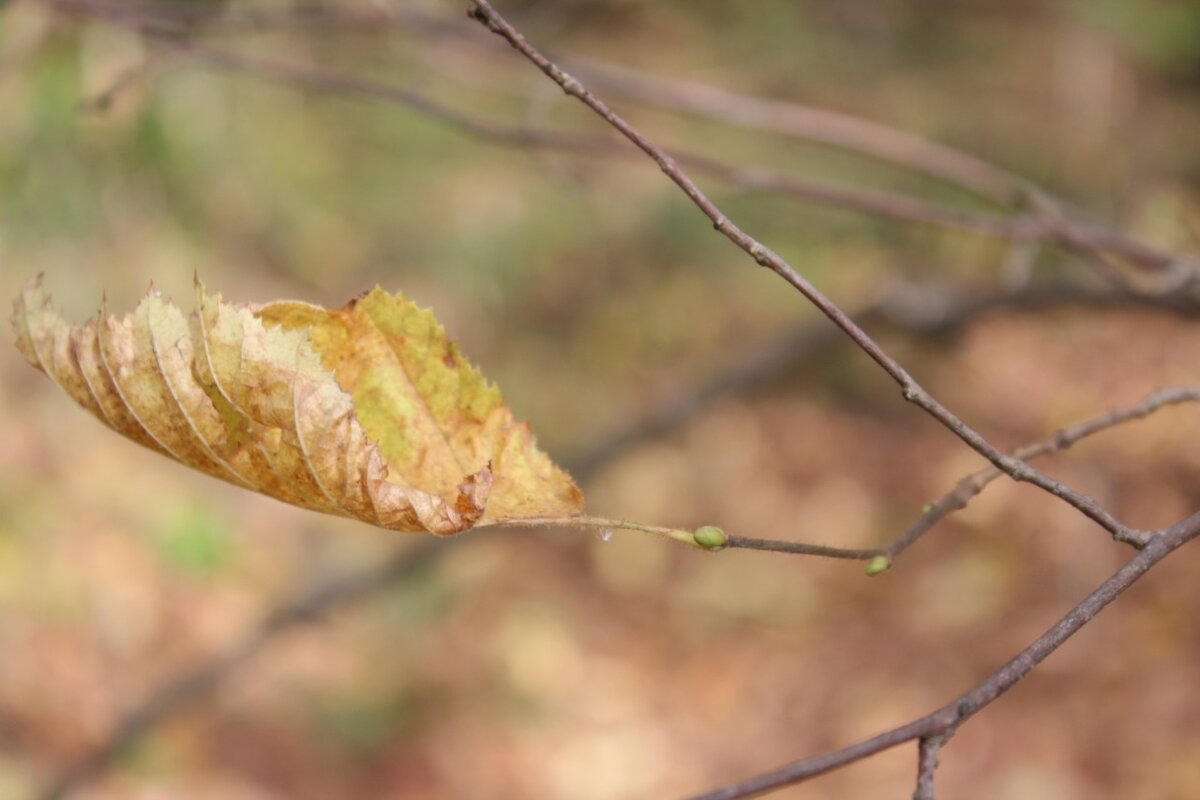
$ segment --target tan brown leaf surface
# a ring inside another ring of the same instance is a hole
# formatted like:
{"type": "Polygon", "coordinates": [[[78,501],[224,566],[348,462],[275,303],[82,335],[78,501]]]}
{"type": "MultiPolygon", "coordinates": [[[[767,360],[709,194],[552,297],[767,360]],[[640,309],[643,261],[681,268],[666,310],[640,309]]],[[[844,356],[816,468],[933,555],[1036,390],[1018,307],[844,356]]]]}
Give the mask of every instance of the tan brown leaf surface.
{"type": "Polygon", "coordinates": [[[463,358],[430,312],[378,288],[337,310],[288,301],[256,305],[231,305],[197,287],[197,308],[189,317],[152,291],[132,313],[118,318],[102,311],[97,320],[72,327],[53,309],[40,276],[28,282],[14,306],[13,325],[21,353],[106,425],[139,443],[208,474],[290,503],[396,530],[454,534],[481,524],[528,518],[578,515],[583,497],[569,477],[537,449],[527,424],[515,421],[495,388],[463,358]]]}

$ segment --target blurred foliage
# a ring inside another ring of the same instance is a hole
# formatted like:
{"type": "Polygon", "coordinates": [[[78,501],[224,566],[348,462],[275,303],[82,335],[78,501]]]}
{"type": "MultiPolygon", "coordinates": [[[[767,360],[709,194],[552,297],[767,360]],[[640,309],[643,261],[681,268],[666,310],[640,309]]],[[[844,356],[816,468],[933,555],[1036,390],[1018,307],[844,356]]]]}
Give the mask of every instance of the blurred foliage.
{"type": "Polygon", "coordinates": [[[170,510],[172,517],[163,527],[158,539],[159,553],[165,565],[187,575],[202,577],[217,574],[229,565],[232,545],[229,522],[220,518],[214,508],[194,501],[190,506],[170,510]]]}
{"type": "MultiPolygon", "coordinates": [[[[740,553],[705,554],[623,533],[606,543],[575,531],[466,535],[434,566],[375,598],[288,635],[132,752],[80,797],[301,798],[568,797],[576,800],[680,796],[870,734],[930,709],[1000,664],[1128,557],[1076,513],[1029,488],[999,482],[878,578],[864,579],[861,566],[740,553]]],[[[130,308],[150,282],[188,307],[194,272],[234,301],[290,297],[333,306],[377,283],[429,305],[556,457],[567,462],[644,412],[818,313],[718,237],[650,163],[518,150],[470,137],[404,108],[288,88],[187,63],[166,63],[129,87],[102,114],[84,106],[156,50],[138,35],[25,0],[0,7],[0,297],[40,270],[72,319],[90,314],[103,290],[114,309],[130,308]]],[[[1096,216],[1172,249],[1195,250],[1200,221],[1200,80],[1194,3],[915,0],[523,3],[499,6],[545,49],[854,113],[960,147],[1037,181],[1096,216]]],[[[0,358],[0,799],[25,797],[173,672],[231,642],[298,587],[385,559],[399,536],[289,508],[175,467],[103,430],[5,346],[0,358]]],[[[589,511],[665,525],[717,524],[729,532],[865,546],[892,536],[979,460],[908,406],[868,359],[839,344],[765,390],[707,407],[677,430],[628,450],[588,480],[589,511]]],[[[1200,794],[1196,548],[1179,553],[946,746],[937,781],[947,797],[1184,798],[1200,794]]],[[[1147,312],[1072,311],[990,317],[936,343],[881,332],[923,384],[996,441],[1011,446],[1169,383],[1195,382],[1200,344],[1192,323],[1147,312]]],[[[421,2],[465,33],[438,39],[404,27],[335,31],[299,28],[201,34],[213,46],[379,77],[493,119],[603,133],[598,123],[465,18],[461,3],[421,2]]],[[[1006,246],[992,240],[739,192],[703,181],[727,212],[850,310],[909,280],[989,289],[1005,279],[1006,246]]],[[[1046,466],[1138,526],[1162,525],[1192,510],[1200,489],[1200,413],[1182,407],[1085,443],[1046,466]]],[[[657,140],[728,159],[977,207],[952,188],[824,149],[612,101],[657,140]]],[[[904,748],[777,795],[785,799],[908,795],[914,755],[904,748]]],[[[1085,277],[1078,261],[1047,251],[1034,276],[1085,277]]]]}

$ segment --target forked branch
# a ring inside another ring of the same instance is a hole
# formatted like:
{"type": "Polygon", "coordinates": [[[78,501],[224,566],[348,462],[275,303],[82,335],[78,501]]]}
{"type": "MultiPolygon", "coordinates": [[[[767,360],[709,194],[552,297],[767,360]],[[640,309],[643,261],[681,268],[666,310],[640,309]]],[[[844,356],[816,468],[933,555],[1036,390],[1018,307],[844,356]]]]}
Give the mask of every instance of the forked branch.
{"type": "MultiPolygon", "coordinates": [[[[1060,429],[1044,440],[1019,448],[1013,452],[1014,457],[1025,460],[1063,451],[1085,438],[1123,423],[1143,418],[1165,406],[1200,401],[1200,386],[1180,386],[1155,391],[1136,404],[1112,410],[1089,419],[1060,429]]],[[[951,512],[964,508],[969,500],[980,493],[990,483],[1003,473],[992,467],[980,470],[960,480],[955,489],[931,504],[918,520],[903,534],[881,549],[890,562],[951,512]]]]}
{"type": "MultiPolygon", "coordinates": [[[[752,549],[831,558],[857,560],[885,559],[882,566],[890,565],[895,559],[952,512],[962,509],[989,484],[1003,473],[992,466],[966,476],[957,483],[954,489],[927,506],[918,519],[904,532],[884,545],[873,548],[845,548],[782,540],[729,536],[726,547],[752,549]]],[[[1045,439],[1018,449],[1013,453],[1013,457],[1025,460],[1063,451],[1085,438],[1124,423],[1143,418],[1166,406],[1191,402],[1200,402],[1200,386],[1180,386],[1155,391],[1136,404],[1112,410],[1072,425],[1061,428],[1045,439]]]]}
{"type": "MultiPolygon", "coordinates": [[[[1119,595],[1170,553],[1200,535],[1200,513],[1196,513],[1153,536],[1145,547],[1081,602],[1012,659],[974,687],[930,714],[844,748],[793,763],[740,782],[694,796],[689,800],[734,800],[757,796],[782,787],[799,783],[907,742],[946,736],[1003,694],[1091,620],[1119,595]]],[[[929,770],[923,757],[921,777],[929,770]]]]}
{"type": "Polygon", "coordinates": [[[561,87],[564,92],[576,98],[648,155],[713,224],[714,228],[750,256],[756,263],[773,271],[796,289],[823,313],[871,358],[900,386],[903,397],[921,408],[1000,470],[1016,480],[1028,482],[1067,502],[1110,533],[1115,540],[1136,547],[1145,546],[1149,534],[1125,525],[1091,498],[1042,473],[1021,460],[1005,454],[924,390],[911,375],[843,311],[780,256],[744,231],[720,210],[668,154],[613,111],[578,80],[564,71],[526,41],[525,37],[495,11],[487,0],[473,0],[472,16],[502,38],[561,87]]]}

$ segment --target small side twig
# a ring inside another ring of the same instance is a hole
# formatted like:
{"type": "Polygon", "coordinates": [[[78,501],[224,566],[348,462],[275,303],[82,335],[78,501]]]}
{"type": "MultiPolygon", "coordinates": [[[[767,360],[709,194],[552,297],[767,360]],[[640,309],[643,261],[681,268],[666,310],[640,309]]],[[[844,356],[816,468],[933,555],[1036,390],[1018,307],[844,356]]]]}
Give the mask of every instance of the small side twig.
{"type": "MultiPolygon", "coordinates": [[[[705,550],[746,549],[835,559],[872,561],[867,574],[874,575],[888,568],[899,554],[908,548],[949,514],[964,507],[992,481],[1003,473],[993,467],[983,469],[960,480],[954,489],[926,508],[916,522],[903,533],[883,546],[871,548],[849,548],[797,541],[739,536],[720,531],[718,540],[700,542],[697,532],[608,518],[582,516],[515,519],[481,525],[476,527],[580,527],[606,530],[624,529],[652,534],[705,550]]],[[[1029,459],[1065,450],[1082,439],[1126,422],[1143,418],[1168,405],[1200,401],[1200,386],[1183,386],[1157,390],[1136,404],[1112,410],[1058,430],[1048,438],[1015,450],[1014,458],[1029,459]]]]}
{"type": "Polygon", "coordinates": [[[921,738],[918,745],[918,772],[916,786],[913,795],[913,800],[935,800],[934,783],[934,775],[938,762],[940,749],[953,733],[949,731],[945,733],[921,738]]]}
{"type": "MultiPolygon", "coordinates": [[[[1025,460],[1066,450],[1082,439],[1123,423],[1143,418],[1168,405],[1200,401],[1200,387],[1182,386],[1157,390],[1136,404],[1112,410],[1089,419],[1060,429],[1044,440],[1017,449],[1013,454],[1017,458],[1025,460]]],[[[903,534],[882,548],[882,553],[891,561],[914,543],[950,513],[961,509],[1002,473],[993,466],[980,470],[960,480],[954,489],[931,504],[916,522],[903,534]]]]}
{"type": "MultiPolygon", "coordinates": [[[[962,509],[990,483],[1004,473],[993,467],[987,467],[961,479],[952,490],[927,507],[916,521],[904,532],[881,547],[860,549],[832,547],[807,543],[735,536],[728,536],[727,548],[744,548],[841,559],[868,560],[882,556],[888,565],[949,514],[962,509]]],[[[1063,451],[1085,438],[1124,423],[1143,418],[1166,406],[1190,402],[1200,402],[1200,386],[1181,386],[1157,390],[1136,404],[1112,410],[1056,431],[1049,437],[1018,449],[1013,453],[1014,457],[1025,460],[1063,451]]]]}

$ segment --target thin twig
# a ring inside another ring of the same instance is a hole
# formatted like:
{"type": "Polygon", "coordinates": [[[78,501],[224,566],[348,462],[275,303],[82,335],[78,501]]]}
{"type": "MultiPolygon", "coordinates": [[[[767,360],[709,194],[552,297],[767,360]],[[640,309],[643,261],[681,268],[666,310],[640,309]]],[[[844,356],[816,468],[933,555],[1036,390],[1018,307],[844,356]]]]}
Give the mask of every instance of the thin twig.
{"type": "Polygon", "coordinates": [[[1145,547],[1148,534],[1125,525],[1088,496],[1076,491],[998,449],[923,389],[910,374],[837,306],[780,256],[743,231],[710,200],[672,158],[586,89],[580,81],[566,73],[527,42],[523,35],[495,11],[487,0],[472,0],[471,16],[502,38],[561,87],[565,93],[579,100],[646,153],[713,224],[714,228],[750,256],[756,263],[773,271],[800,292],[848,336],[900,386],[903,397],[924,410],[969,446],[1015,480],[1028,482],[1067,502],[1110,533],[1115,540],[1136,547],[1145,547]]]}
{"type": "Polygon", "coordinates": [[[1098,251],[1111,251],[1140,266],[1162,269],[1187,261],[1193,272],[1200,264],[1197,259],[1166,252],[1097,225],[1072,221],[1064,213],[1061,202],[1029,181],[967,153],[881,124],[838,112],[794,102],[748,96],[689,81],[653,76],[626,67],[574,58],[577,70],[608,90],[656,108],[673,110],[736,126],[770,132],[831,146],[928,175],[1007,207],[1017,207],[1034,198],[1037,212],[1031,220],[1015,225],[1036,232],[1034,238],[1050,240],[1070,249],[1093,255],[1098,251]]]}
{"type": "MultiPolygon", "coordinates": [[[[1137,404],[1112,410],[1081,422],[1060,429],[1046,439],[1015,450],[1012,456],[1025,460],[1066,450],[1082,439],[1126,422],[1143,418],[1165,406],[1200,401],[1200,386],[1179,386],[1154,391],[1137,404]]],[[[961,479],[953,490],[930,505],[917,521],[904,533],[882,548],[882,553],[891,561],[914,543],[950,513],[961,509],[1002,473],[994,467],[987,467],[961,479]]]]}
{"type": "Polygon", "coordinates": [[[883,548],[847,548],[792,541],[728,535],[725,547],[729,549],[747,549],[846,560],[867,560],[885,554],[883,548]]]}
{"type": "MultiPolygon", "coordinates": [[[[797,542],[734,536],[728,536],[727,548],[744,548],[841,559],[869,560],[883,555],[888,565],[949,514],[963,508],[990,483],[1003,473],[993,467],[988,467],[961,479],[951,491],[927,507],[916,521],[903,533],[883,546],[863,549],[843,548],[797,542]]],[[[1060,429],[1047,438],[1014,451],[1012,456],[1025,460],[1066,450],[1082,439],[1124,423],[1146,417],[1164,406],[1200,401],[1200,386],[1182,386],[1162,389],[1154,392],[1136,404],[1112,410],[1081,422],[1060,429]]]]}
{"type": "Polygon", "coordinates": [[[577,70],[595,84],[643,104],[685,113],[713,121],[780,134],[845,150],[927,175],[1001,205],[1012,206],[1019,204],[1031,186],[1026,180],[974,156],[893,128],[847,114],[794,102],[748,96],[689,81],[645,74],[631,68],[588,60],[571,59],[577,70]]]}
{"type": "MultiPolygon", "coordinates": [[[[747,549],[846,560],[868,560],[884,557],[882,568],[886,568],[904,551],[949,514],[964,507],[1002,472],[991,466],[961,479],[951,491],[925,509],[917,521],[903,533],[883,546],[871,548],[849,548],[804,542],[722,534],[722,543],[717,546],[706,546],[697,542],[693,531],[657,526],[610,518],[578,516],[513,519],[482,524],[475,527],[585,527],[610,531],[620,529],[637,531],[671,539],[701,549],[747,549]]],[[[1061,428],[1045,439],[1015,450],[1011,456],[1024,460],[1066,450],[1082,439],[1126,422],[1143,418],[1165,406],[1200,401],[1200,386],[1182,386],[1157,390],[1136,404],[1112,410],[1075,424],[1061,428]]]]}
{"type": "Polygon", "coordinates": [[[770,791],[801,782],[907,742],[946,734],[977,713],[1022,679],[1043,660],[1091,620],[1120,594],[1170,553],[1200,535],[1200,513],[1195,513],[1151,537],[1145,546],[1095,590],[1017,655],[974,687],[947,704],[925,716],[844,748],[799,761],[739,782],[695,796],[690,800],[734,800],[758,796],[770,791]]]}
{"type": "MultiPolygon", "coordinates": [[[[616,158],[637,158],[637,153],[616,140],[567,132],[504,124],[459,110],[415,89],[319,67],[250,56],[157,33],[152,30],[146,33],[159,41],[161,47],[175,55],[206,66],[313,91],[365,98],[400,105],[439,121],[469,135],[506,146],[534,149],[546,149],[616,158]]],[[[850,211],[912,223],[952,229],[1001,238],[1037,238],[1042,224],[1035,216],[1008,217],[959,211],[890,192],[840,186],[809,180],[768,168],[736,166],[704,155],[673,149],[674,160],[700,173],[707,174],[743,191],[774,194],[850,211]]],[[[104,98],[114,90],[108,89],[98,97],[104,98]]]]}
{"type": "MultiPolygon", "coordinates": [[[[994,235],[1049,241],[1086,255],[1116,254],[1138,266],[1194,275],[1200,268],[1200,259],[1165,251],[1099,225],[1067,218],[1064,203],[1028,180],[966,152],[867,119],[791,101],[753,97],[689,81],[650,75],[624,66],[570,57],[567,62],[595,83],[615,93],[641,103],[739,127],[776,133],[836,148],[933,177],[1005,207],[1019,207],[1032,197],[1037,213],[1004,219],[968,214],[882,192],[883,197],[908,201],[923,214],[917,221],[951,225],[994,235]]],[[[373,8],[303,9],[280,12],[262,9],[228,12],[208,28],[225,33],[299,26],[326,32],[331,29],[359,32],[380,32],[405,27],[424,36],[464,40],[465,30],[448,18],[398,3],[373,8]]],[[[99,0],[64,0],[79,6],[94,6],[99,0]]]]}
{"type": "Polygon", "coordinates": [[[913,800],[935,800],[934,783],[934,774],[937,766],[940,749],[952,734],[948,732],[939,735],[929,736],[921,738],[918,745],[918,772],[916,786],[913,796],[913,800]]]}

